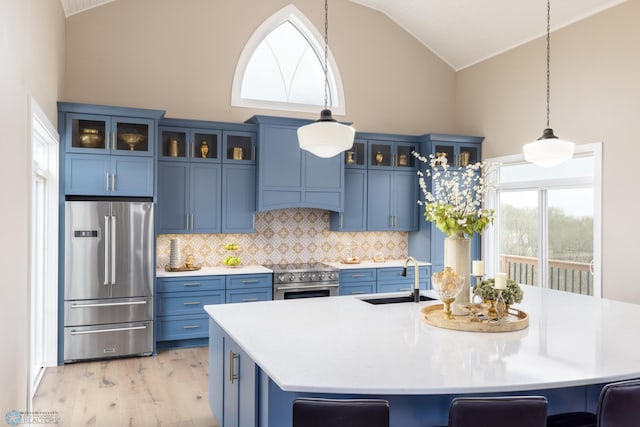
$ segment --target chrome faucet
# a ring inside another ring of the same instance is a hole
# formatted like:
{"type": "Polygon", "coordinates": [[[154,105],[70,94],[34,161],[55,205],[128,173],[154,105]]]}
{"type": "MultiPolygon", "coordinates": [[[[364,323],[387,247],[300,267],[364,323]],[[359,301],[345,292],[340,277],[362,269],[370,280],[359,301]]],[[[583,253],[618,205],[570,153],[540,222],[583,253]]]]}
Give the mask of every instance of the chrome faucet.
{"type": "Polygon", "coordinates": [[[410,260],[413,263],[415,272],[414,277],[413,301],[413,302],[418,303],[420,300],[419,276],[419,268],[417,260],[414,257],[410,256],[405,260],[401,275],[406,278],[407,272],[407,266],[410,260]]]}

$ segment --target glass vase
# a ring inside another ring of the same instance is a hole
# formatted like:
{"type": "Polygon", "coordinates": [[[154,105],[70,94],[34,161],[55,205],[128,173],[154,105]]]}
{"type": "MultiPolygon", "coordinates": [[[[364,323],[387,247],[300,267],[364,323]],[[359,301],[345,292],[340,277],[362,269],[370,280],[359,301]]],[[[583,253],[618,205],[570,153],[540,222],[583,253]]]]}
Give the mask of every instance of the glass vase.
{"type": "Polygon", "coordinates": [[[465,311],[462,307],[467,306],[470,301],[470,285],[471,281],[470,270],[471,263],[470,256],[470,238],[465,237],[463,233],[456,233],[444,239],[444,267],[450,267],[462,277],[464,277],[464,282],[463,287],[456,297],[452,309],[453,315],[463,315],[465,311]]]}

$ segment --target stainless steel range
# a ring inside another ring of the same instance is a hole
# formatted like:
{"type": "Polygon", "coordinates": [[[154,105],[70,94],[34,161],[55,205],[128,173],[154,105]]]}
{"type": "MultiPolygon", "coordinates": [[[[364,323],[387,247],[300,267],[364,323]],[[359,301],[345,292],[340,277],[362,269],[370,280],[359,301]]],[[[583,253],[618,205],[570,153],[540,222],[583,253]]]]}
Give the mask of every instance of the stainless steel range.
{"type": "Polygon", "coordinates": [[[338,295],[339,287],[339,272],[337,268],[321,263],[301,263],[297,264],[284,264],[264,265],[273,271],[273,297],[275,300],[317,297],[338,295]]]}

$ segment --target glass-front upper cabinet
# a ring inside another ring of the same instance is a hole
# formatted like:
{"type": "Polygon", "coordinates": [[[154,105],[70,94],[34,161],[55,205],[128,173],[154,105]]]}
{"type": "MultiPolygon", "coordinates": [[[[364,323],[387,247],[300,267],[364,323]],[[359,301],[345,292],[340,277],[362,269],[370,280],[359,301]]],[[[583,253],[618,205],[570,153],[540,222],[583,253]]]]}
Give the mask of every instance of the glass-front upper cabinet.
{"type": "Polygon", "coordinates": [[[412,169],[416,168],[416,160],[412,153],[419,150],[419,143],[393,141],[369,140],[369,154],[368,152],[369,161],[368,165],[369,169],[374,168],[412,169]]]}
{"type": "Polygon", "coordinates": [[[255,151],[256,135],[254,132],[236,131],[224,131],[223,134],[224,145],[223,154],[223,163],[255,163],[255,151]]]}
{"type": "Polygon", "coordinates": [[[220,158],[221,132],[216,130],[172,127],[159,127],[160,136],[159,147],[159,158],[166,160],[206,162],[220,162],[220,158]]]}
{"type": "Polygon", "coordinates": [[[344,159],[346,168],[352,168],[367,169],[367,147],[368,149],[367,141],[362,139],[355,139],[353,145],[349,150],[345,151],[344,159]]]}
{"type": "Polygon", "coordinates": [[[478,145],[455,143],[444,143],[440,142],[434,144],[433,151],[436,158],[436,163],[443,163],[446,158],[447,165],[454,167],[463,167],[480,161],[480,146],[478,145]]]}
{"type": "Polygon", "coordinates": [[[81,152],[99,154],[111,154],[152,156],[154,121],[148,119],[82,114],[68,114],[66,125],[69,130],[66,134],[66,152],[81,152]]]}

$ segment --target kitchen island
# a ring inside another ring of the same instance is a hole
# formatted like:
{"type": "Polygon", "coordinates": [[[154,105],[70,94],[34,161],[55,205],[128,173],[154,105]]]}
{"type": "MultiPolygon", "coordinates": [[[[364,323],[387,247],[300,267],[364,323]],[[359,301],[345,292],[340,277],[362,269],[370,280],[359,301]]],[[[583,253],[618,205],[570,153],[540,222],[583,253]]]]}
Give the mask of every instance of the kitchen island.
{"type": "Polygon", "coordinates": [[[284,427],[291,425],[291,403],[298,396],[339,397],[380,397],[390,400],[391,426],[416,426],[445,425],[451,398],[461,395],[538,394],[549,398],[549,413],[573,410],[594,410],[602,383],[640,377],[640,350],[634,326],[640,324],[640,306],[562,292],[524,286],[525,298],[518,308],[529,313],[529,328],[514,332],[492,333],[464,332],[438,328],[427,324],[422,318],[421,308],[439,301],[379,305],[372,305],[357,297],[337,297],[206,306],[210,321],[210,404],[221,425],[284,427]]]}

